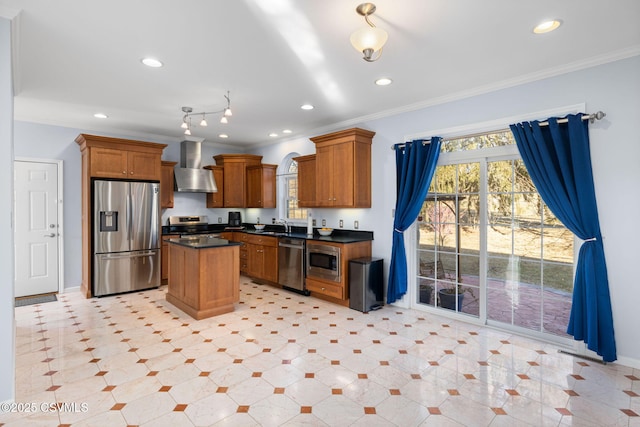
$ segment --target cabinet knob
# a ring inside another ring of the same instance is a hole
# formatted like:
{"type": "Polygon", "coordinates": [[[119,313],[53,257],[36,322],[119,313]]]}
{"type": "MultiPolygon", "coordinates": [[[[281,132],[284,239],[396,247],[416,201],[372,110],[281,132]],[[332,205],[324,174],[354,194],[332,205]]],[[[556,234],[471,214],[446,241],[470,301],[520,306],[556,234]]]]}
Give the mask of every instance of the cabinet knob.
{"type": "Polygon", "coordinates": [[[130,174],[133,175],[134,173],[135,172],[131,171],[130,174]]]}
{"type": "Polygon", "coordinates": [[[124,174],[126,174],[126,171],[124,170],[121,172],[124,174]]]}
{"type": "Polygon", "coordinates": [[[327,289],[324,287],[322,287],[321,290],[324,291],[327,289]]]}

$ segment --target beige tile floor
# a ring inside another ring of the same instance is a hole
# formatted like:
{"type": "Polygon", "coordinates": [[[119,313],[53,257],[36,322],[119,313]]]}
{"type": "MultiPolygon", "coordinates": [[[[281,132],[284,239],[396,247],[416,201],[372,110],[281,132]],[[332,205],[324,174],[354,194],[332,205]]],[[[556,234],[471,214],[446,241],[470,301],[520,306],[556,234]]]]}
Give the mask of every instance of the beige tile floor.
{"type": "Polygon", "coordinates": [[[21,412],[0,412],[0,426],[130,426],[281,426],[572,426],[640,426],[640,371],[617,364],[604,365],[562,354],[549,344],[416,311],[388,307],[366,314],[316,299],[253,283],[242,277],[241,300],[234,312],[197,322],[165,301],[166,288],[97,299],[85,299],[78,293],[61,294],[57,302],[16,308],[16,406],[21,412]]]}

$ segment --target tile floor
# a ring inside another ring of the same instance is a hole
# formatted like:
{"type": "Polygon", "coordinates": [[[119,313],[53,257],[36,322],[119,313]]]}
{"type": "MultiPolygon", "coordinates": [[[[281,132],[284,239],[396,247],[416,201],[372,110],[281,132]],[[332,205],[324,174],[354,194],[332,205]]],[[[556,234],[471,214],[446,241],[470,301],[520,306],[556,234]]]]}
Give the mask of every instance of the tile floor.
{"type": "Polygon", "coordinates": [[[57,302],[16,308],[16,400],[23,412],[0,412],[0,426],[130,426],[254,426],[323,426],[640,426],[640,371],[616,364],[603,365],[561,354],[552,345],[411,310],[388,307],[366,314],[309,297],[254,283],[243,277],[241,281],[241,301],[234,312],[197,322],[164,301],[166,288],[87,301],[78,293],[61,294],[57,302]]]}

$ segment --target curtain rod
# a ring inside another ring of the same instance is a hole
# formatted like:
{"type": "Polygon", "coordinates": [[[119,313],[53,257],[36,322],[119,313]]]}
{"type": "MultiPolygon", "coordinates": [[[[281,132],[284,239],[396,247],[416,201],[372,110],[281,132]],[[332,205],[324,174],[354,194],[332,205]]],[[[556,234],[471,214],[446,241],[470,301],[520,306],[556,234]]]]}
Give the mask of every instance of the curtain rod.
{"type": "MultiPolygon", "coordinates": [[[[510,131],[510,129],[503,129],[499,130],[495,130],[486,132],[471,134],[466,135],[454,138],[442,139],[442,142],[447,142],[451,140],[486,135],[492,133],[497,133],[501,132],[510,131]]],[[[597,120],[603,119],[607,114],[599,110],[598,112],[590,114],[583,114],[581,118],[584,120],[589,120],[592,124],[597,120]]],[[[538,122],[539,126],[548,126],[550,122],[546,121],[538,122]]],[[[567,123],[568,119],[564,118],[562,119],[558,119],[556,123],[567,123]]],[[[423,145],[426,145],[430,142],[431,138],[423,140],[423,145]]],[[[398,144],[397,147],[402,148],[407,144],[398,144]]],[[[390,149],[394,150],[396,149],[396,145],[392,145],[390,149]]]]}

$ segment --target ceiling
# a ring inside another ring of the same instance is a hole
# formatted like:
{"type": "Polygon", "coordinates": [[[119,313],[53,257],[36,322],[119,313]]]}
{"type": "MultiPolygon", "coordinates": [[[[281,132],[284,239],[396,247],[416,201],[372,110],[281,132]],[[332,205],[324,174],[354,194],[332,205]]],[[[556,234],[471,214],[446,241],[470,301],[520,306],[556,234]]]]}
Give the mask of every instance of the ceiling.
{"type": "Polygon", "coordinates": [[[196,111],[217,111],[227,106],[224,96],[229,90],[233,115],[227,125],[219,124],[219,116],[208,116],[209,127],[193,126],[192,136],[210,142],[251,147],[298,136],[314,135],[325,128],[353,124],[365,119],[388,115],[640,54],[640,2],[636,0],[597,1],[593,0],[549,0],[527,1],[499,0],[379,0],[372,21],[390,34],[380,60],[366,63],[349,43],[350,33],[367,25],[355,11],[359,0],[113,0],[102,2],[79,0],[0,0],[0,16],[13,19],[15,40],[14,65],[15,119],[117,134],[152,135],[183,139],[181,107],[190,106],[196,111]],[[564,24],[555,32],[535,36],[531,28],[547,18],[559,18],[564,24]],[[140,63],[143,57],[155,57],[165,64],[160,68],[149,68],[140,63]],[[394,80],[390,86],[376,86],[373,81],[384,76],[394,80]],[[299,107],[308,102],[316,107],[306,112],[299,107]],[[107,120],[92,117],[97,111],[108,115],[107,120]],[[224,141],[217,136],[222,132],[230,137],[224,141]],[[282,129],[292,129],[291,135],[282,134],[282,129]]]}

